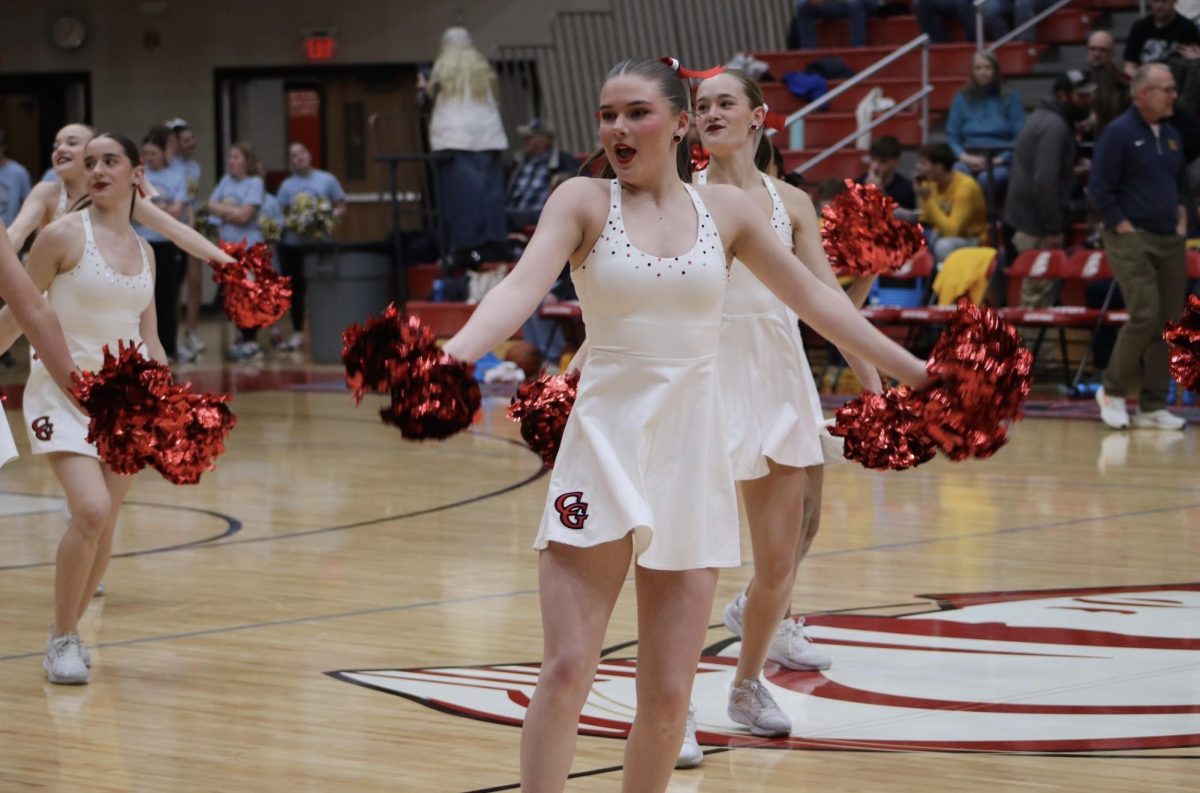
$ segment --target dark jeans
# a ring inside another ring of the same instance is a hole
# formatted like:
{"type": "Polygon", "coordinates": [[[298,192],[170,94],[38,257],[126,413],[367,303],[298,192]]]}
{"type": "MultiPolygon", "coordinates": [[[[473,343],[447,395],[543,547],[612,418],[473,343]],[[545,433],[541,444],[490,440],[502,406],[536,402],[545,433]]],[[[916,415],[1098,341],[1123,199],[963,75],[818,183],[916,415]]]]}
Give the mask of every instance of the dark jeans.
{"type": "Polygon", "coordinates": [[[167,355],[174,357],[177,352],[177,339],[180,309],[179,300],[180,287],[186,271],[186,261],[181,251],[170,241],[150,242],[156,262],[155,293],[155,306],[159,339],[167,355]]]}
{"type": "Polygon", "coordinates": [[[446,233],[446,252],[475,247],[505,240],[507,236],[506,197],[501,151],[475,151],[449,150],[450,157],[434,162],[439,174],[440,194],[438,198],[438,209],[444,221],[446,233]]]}
{"type": "Polygon", "coordinates": [[[1163,235],[1140,231],[1126,234],[1104,231],[1103,239],[1110,266],[1119,284],[1130,314],[1129,320],[1120,330],[1103,378],[1105,392],[1114,397],[1125,397],[1140,379],[1139,405],[1142,411],[1151,412],[1165,407],[1170,380],[1168,348],[1162,336],[1166,323],[1180,318],[1185,300],[1186,284],[1185,238],[1177,235],[1163,235]]]}
{"type": "Polygon", "coordinates": [[[282,244],[278,245],[278,258],[281,274],[291,278],[292,299],[290,312],[293,328],[296,333],[300,333],[304,327],[306,304],[306,285],[303,256],[304,248],[300,246],[282,244]]]}

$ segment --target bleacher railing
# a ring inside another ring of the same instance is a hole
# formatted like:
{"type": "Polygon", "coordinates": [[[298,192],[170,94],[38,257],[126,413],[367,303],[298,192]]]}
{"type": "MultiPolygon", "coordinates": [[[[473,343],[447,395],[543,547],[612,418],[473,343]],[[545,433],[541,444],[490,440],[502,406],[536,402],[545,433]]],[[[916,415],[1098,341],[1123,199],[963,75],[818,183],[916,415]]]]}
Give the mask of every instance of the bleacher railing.
{"type": "Polygon", "coordinates": [[[1020,36],[1054,13],[1070,4],[1073,0],[1059,0],[1020,25],[1015,27],[1006,34],[985,47],[984,36],[984,20],[983,9],[992,0],[974,0],[976,37],[977,51],[993,52],[998,48],[1020,36]]]}
{"type": "Polygon", "coordinates": [[[802,174],[854,141],[915,104],[920,103],[921,143],[927,143],[929,131],[929,95],[933,90],[929,77],[929,48],[931,41],[927,34],[922,34],[842,83],[835,89],[813,100],[787,117],[785,121],[785,130],[789,137],[789,147],[794,149],[803,148],[803,120],[830,102],[879,72],[906,55],[919,48],[921,55],[920,88],[908,97],[897,102],[893,107],[873,118],[867,126],[856,130],[830,146],[794,170],[793,173],[802,174]]]}

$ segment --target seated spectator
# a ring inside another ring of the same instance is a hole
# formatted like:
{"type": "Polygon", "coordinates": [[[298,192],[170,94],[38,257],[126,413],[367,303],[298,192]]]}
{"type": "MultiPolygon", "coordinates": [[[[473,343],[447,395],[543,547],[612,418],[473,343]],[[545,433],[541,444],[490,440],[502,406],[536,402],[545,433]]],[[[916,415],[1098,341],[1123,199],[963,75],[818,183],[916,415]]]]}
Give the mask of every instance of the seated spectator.
{"type": "MultiPolygon", "coordinates": [[[[1012,166],[1010,192],[1004,215],[1005,222],[1014,227],[1013,245],[1019,253],[1031,250],[1062,248],[1068,220],[1068,207],[1075,180],[1076,145],[1075,124],[1087,117],[1096,87],[1081,70],[1071,70],[1054,79],[1052,96],[1042,99],[1026,123],[1017,139],[1012,166]]],[[[1027,278],[1022,281],[1021,305],[1035,307],[1045,307],[1053,304],[1055,282],[1051,279],[1027,278]]]]}
{"type": "Polygon", "coordinates": [[[553,126],[544,120],[536,118],[517,128],[523,140],[523,151],[517,155],[508,184],[507,213],[509,230],[518,232],[535,224],[549,195],[553,176],[560,173],[574,174],[579,169],[579,162],[570,154],[555,147],[553,126]]]}
{"type": "Polygon", "coordinates": [[[900,146],[895,136],[883,136],[873,141],[869,151],[870,161],[868,171],[856,180],[858,184],[872,184],[877,186],[896,201],[900,208],[906,210],[914,210],[918,207],[912,182],[898,172],[901,154],[900,146]]]}
{"type": "Polygon", "coordinates": [[[0,127],[0,219],[7,225],[11,225],[16,217],[22,204],[32,189],[30,174],[22,165],[6,157],[5,131],[0,127]]]}
{"type": "Polygon", "coordinates": [[[965,87],[954,96],[946,126],[947,141],[958,160],[955,169],[973,176],[987,194],[996,201],[1002,196],[1007,182],[1011,151],[1025,118],[1020,95],[1004,89],[998,61],[993,54],[978,50],[973,57],[971,75],[965,87]],[[994,180],[989,191],[989,156],[980,150],[997,149],[990,157],[990,178],[994,180]]]}
{"type": "Polygon", "coordinates": [[[1135,22],[1130,31],[1124,50],[1124,69],[1127,75],[1132,75],[1138,65],[1149,63],[1165,63],[1177,56],[1190,61],[1200,58],[1200,31],[1195,23],[1179,15],[1175,10],[1176,0],[1150,0],[1151,13],[1135,22]]]}
{"type": "Polygon", "coordinates": [[[927,144],[919,150],[915,171],[916,175],[915,185],[921,211],[920,219],[926,226],[935,263],[939,266],[950,253],[959,248],[980,245],[984,240],[987,230],[986,208],[982,191],[975,179],[955,169],[956,158],[951,148],[945,143],[927,144]]]}
{"type": "Polygon", "coordinates": [[[880,0],[797,0],[795,13],[789,38],[789,48],[810,50],[819,48],[815,27],[815,19],[849,18],[850,45],[854,47],[863,47],[867,45],[868,19],[878,11],[880,0]]]}
{"type": "MultiPolygon", "coordinates": [[[[968,41],[975,41],[975,13],[971,0],[914,0],[914,10],[920,29],[929,36],[933,43],[949,43],[944,21],[947,16],[957,18],[968,41]]],[[[997,3],[1001,0],[992,0],[997,3]]]]}
{"type": "Polygon", "coordinates": [[[1130,104],[1128,77],[1115,63],[1115,41],[1108,31],[1094,31],[1087,40],[1086,62],[1089,79],[1096,87],[1092,104],[1092,114],[1084,134],[1090,140],[1096,140],[1109,122],[1124,112],[1130,104]]]}

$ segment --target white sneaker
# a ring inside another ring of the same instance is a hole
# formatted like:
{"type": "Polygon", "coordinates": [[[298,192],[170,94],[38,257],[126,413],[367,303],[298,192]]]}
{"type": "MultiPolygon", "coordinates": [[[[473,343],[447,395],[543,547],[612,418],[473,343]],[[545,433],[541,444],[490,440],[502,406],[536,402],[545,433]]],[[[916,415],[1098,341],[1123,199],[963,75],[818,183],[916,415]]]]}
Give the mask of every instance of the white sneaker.
{"type": "Polygon", "coordinates": [[[1110,398],[1105,392],[1104,387],[1099,387],[1096,392],[1095,398],[1100,408],[1103,423],[1113,429],[1124,429],[1129,427],[1130,421],[1124,398],[1110,398]]]}
{"type": "Polygon", "coordinates": [[[185,341],[188,347],[194,352],[198,353],[206,350],[206,344],[196,330],[188,330],[185,335],[185,341]]]}
{"type": "Polygon", "coordinates": [[[1146,413],[1139,410],[1132,418],[1132,426],[1136,428],[1170,430],[1182,430],[1187,423],[1184,419],[1171,413],[1164,408],[1146,413]]]}
{"type": "Polygon", "coordinates": [[[96,591],[93,593],[93,597],[103,597],[106,593],[106,589],[105,584],[102,582],[97,585],[96,591]]]}
{"type": "Polygon", "coordinates": [[[789,669],[804,671],[821,670],[829,668],[832,663],[831,657],[817,646],[807,637],[803,618],[785,619],[780,625],[767,651],[767,658],[789,669]]]}
{"type": "Polygon", "coordinates": [[[688,713],[686,721],[685,734],[675,766],[676,769],[687,769],[694,768],[700,765],[704,757],[703,753],[697,739],[697,729],[694,707],[689,703],[688,713]]]}
{"type": "Polygon", "coordinates": [[[761,737],[781,737],[790,735],[792,725],[791,720],[776,703],[765,686],[758,679],[748,679],[730,689],[727,713],[730,719],[749,728],[753,735],[761,737]]]}
{"type": "MultiPolygon", "coordinates": [[[[80,652],[86,667],[91,668],[92,662],[90,652],[85,645],[80,642],[80,652]]],[[[48,649],[55,636],[55,625],[51,624],[48,630],[47,645],[48,649]]]]}
{"type": "Polygon", "coordinates": [[[175,363],[189,363],[194,362],[197,358],[197,353],[188,347],[182,344],[177,344],[176,354],[173,356],[175,363]]]}
{"type": "Polygon", "coordinates": [[[72,633],[57,637],[51,637],[46,650],[43,666],[51,683],[70,685],[86,684],[90,682],[90,673],[83,657],[83,646],[78,634],[72,633]]]}
{"type": "Polygon", "coordinates": [[[277,345],[277,349],[282,352],[289,352],[301,350],[303,345],[303,337],[301,333],[294,333],[287,341],[283,341],[277,345]]]}
{"type": "Polygon", "coordinates": [[[736,597],[725,606],[723,613],[723,622],[727,629],[741,639],[744,611],[747,598],[744,591],[738,593],[736,597]]]}

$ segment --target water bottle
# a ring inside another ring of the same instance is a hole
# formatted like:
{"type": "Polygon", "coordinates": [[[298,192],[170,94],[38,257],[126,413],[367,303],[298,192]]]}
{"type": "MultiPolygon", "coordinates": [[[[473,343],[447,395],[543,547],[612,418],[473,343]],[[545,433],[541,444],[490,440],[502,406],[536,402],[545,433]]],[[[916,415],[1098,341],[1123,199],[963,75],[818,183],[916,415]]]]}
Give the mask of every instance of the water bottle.
{"type": "Polygon", "coordinates": [[[433,281],[430,300],[434,302],[443,302],[444,298],[444,285],[443,280],[439,278],[433,281]]]}

